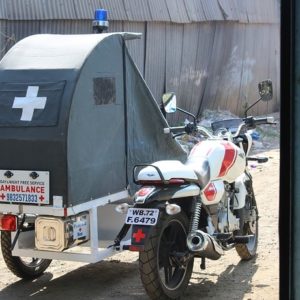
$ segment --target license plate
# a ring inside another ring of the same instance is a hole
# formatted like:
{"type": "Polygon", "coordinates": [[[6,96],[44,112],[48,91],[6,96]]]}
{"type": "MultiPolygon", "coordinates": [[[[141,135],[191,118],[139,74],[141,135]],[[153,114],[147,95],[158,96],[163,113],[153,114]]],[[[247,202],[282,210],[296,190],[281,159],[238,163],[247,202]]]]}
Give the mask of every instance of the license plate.
{"type": "Polygon", "coordinates": [[[0,202],[11,203],[17,203],[40,204],[49,204],[49,171],[34,171],[12,170],[0,170],[0,202]]]}
{"type": "Polygon", "coordinates": [[[159,213],[159,209],[139,208],[129,208],[127,214],[125,222],[126,224],[139,225],[148,225],[152,226],[156,225],[158,219],[159,213]]]}

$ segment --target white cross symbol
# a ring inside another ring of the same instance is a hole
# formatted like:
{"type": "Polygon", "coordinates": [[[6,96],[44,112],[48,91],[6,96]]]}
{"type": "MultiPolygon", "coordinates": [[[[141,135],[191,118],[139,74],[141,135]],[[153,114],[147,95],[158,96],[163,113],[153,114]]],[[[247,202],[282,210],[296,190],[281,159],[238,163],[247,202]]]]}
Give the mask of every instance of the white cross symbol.
{"type": "Polygon", "coordinates": [[[14,102],[12,108],[15,108],[22,109],[21,121],[31,121],[33,117],[34,110],[37,109],[44,109],[46,104],[47,98],[48,97],[37,97],[39,88],[38,86],[28,86],[27,90],[26,95],[25,97],[16,97],[14,98],[14,102]]]}

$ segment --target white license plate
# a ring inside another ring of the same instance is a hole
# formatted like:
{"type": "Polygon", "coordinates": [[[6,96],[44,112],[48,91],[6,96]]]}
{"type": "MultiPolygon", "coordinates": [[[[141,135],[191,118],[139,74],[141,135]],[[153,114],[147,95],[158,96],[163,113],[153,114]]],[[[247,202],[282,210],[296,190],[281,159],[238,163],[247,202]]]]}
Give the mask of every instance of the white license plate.
{"type": "Polygon", "coordinates": [[[159,213],[159,209],[141,208],[129,208],[127,214],[125,222],[126,224],[139,225],[148,225],[152,226],[156,225],[158,219],[159,213]]]}
{"type": "Polygon", "coordinates": [[[12,170],[0,170],[0,202],[11,203],[18,203],[41,204],[49,204],[49,171],[34,171],[12,170]]]}

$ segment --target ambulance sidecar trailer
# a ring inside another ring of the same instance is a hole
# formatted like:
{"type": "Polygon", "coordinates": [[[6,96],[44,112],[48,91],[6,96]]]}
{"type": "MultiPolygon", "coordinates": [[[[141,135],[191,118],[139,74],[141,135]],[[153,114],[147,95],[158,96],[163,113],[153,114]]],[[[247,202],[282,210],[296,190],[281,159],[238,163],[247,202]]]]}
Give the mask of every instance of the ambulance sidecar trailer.
{"type": "Polygon", "coordinates": [[[140,36],[132,33],[114,33],[112,34],[58,35],[43,34],[27,37],[12,47],[0,62],[0,223],[2,254],[9,269],[18,276],[24,278],[35,278],[42,274],[52,259],[94,263],[114,254],[130,243],[129,239],[118,247],[110,247],[123,224],[124,220],[114,209],[117,203],[131,198],[135,191],[132,176],[132,169],[135,164],[170,158],[182,160],[187,156],[169,134],[164,134],[163,129],[168,125],[150,91],[127,51],[125,41],[140,36]]]}

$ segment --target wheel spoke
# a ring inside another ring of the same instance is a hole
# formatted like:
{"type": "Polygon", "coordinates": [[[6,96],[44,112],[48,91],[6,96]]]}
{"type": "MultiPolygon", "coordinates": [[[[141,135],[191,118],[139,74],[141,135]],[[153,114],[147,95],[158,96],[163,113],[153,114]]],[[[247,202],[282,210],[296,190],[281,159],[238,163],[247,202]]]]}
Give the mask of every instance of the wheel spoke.
{"type": "Polygon", "coordinates": [[[169,284],[171,282],[172,278],[172,266],[170,265],[166,266],[168,267],[164,267],[165,276],[165,280],[166,284],[169,284]]]}
{"type": "Polygon", "coordinates": [[[180,254],[186,250],[186,232],[184,228],[180,223],[176,222],[172,222],[169,226],[165,228],[161,235],[159,249],[158,266],[160,270],[161,279],[164,283],[167,288],[173,288],[179,284],[185,275],[186,271],[186,266],[182,266],[179,258],[180,254]]]}

